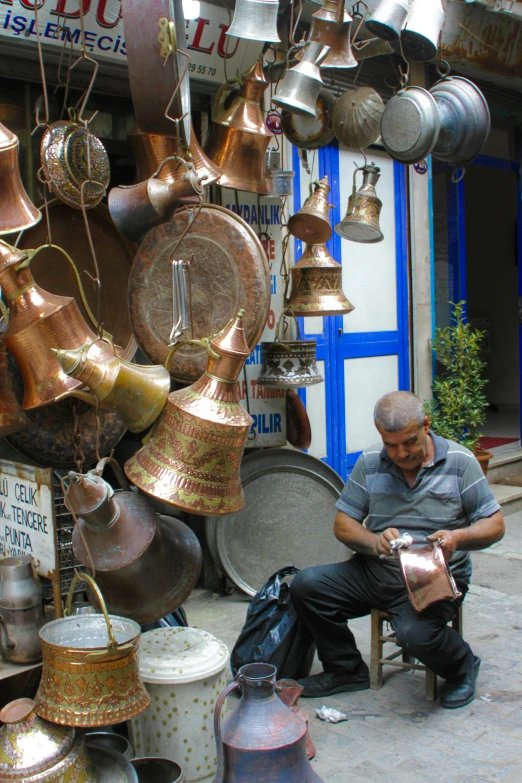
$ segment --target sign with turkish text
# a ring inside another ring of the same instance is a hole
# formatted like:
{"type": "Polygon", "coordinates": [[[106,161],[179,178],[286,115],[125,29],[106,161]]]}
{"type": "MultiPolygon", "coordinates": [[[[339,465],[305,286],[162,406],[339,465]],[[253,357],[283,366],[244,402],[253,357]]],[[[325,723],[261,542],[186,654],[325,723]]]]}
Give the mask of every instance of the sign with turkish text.
{"type": "Polygon", "coordinates": [[[57,570],[56,541],[54,514],[54,506],[51,469],[40,468],[0,459],[0,556],[5,557],[27,555],[33,555],[38,575],[50,578],[55,578],[57,570]]]}
{"type": "MultiPolygon", "coordinates": [[[[247,69],[261,52],[262,42],[245,40],[226,36],[231,20],[226,9],[202,2],[198,19],[186,20],[186,50],[190,54],[189,73],[192,79],[213,82],[219,84],[247,69]]],[[[79,55],[81,46],[80,0],[0,0],[0,37],[36,42],[37,30],[42,44],[61,48],[72,45],[74,52],[79,55]],[[38,1],[38,29],[36,25],[35,5],[38,1]]],[[[121,12],[121,0],[83,0],[86,51],[98,60],[125,63],[126,55],[124,27],[121,12]]]]}

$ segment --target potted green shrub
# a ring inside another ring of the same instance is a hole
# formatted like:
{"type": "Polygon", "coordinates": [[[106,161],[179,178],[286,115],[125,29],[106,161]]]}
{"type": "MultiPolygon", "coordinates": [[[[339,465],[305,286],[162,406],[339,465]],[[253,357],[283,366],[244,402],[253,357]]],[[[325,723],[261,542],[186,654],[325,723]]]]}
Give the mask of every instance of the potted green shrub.
{"type": "Polygon", "coordinates": [[[432,385],[433,399],[425,404],[433,432],[461,444],[471,450],[479,460],[485,473],[492,454],[479,448],[480,428],[485,422],[488,403],[484,390],[487,380],[482,376],[487,363],[482,358],[484,332],[474,328],[464,320],[465,300],[455,303],[449,302],[453,309],[450,326],[436,329],[432,347],[444,369],[435,378],[432,385]]]}

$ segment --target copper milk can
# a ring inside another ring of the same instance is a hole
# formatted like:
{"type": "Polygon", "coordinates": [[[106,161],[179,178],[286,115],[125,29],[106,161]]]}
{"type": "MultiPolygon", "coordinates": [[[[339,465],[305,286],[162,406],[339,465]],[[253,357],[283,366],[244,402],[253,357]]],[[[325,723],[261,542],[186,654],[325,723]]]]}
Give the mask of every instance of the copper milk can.
{"type": "Polygon", "coordinates": [[[15,664],[31,664],[41,660],[42,654],[39,631],[44,623],[44,617],[42,603],[42,588],[36,573],[32,556],[14,556],[0,560],[0,652],[5,659],[15,664]]]}
{"type": "Polygon", "coordinates": [[[213,783],[322,783],[312,768],[307,756],[306,741],[307,725],[279,699],[275,692],[276,668],[270,664],[256,663],[242,666],[235,681],[226,687],[217,699],[214,717],[215,732],[218,757],[218,769],[213,783]],[[237,707],[225,720],[221,726],[221,711],[226,698],[233,690],[240,690],[242,695],[237,707]]]}
{"type": "Polygon", "coordinates": [[[240,404],[238,377],[250,353],[243,328],[244,311],[240,311],[237,317],[210,341],[207,371],[190,387],[170,393],[164,412],[158,421],[150,441],[125,463],[124,469],[128,479],[149,495],[192,513],[201,514],[227,514],[241,509],[244,504],[239,468],[252,419],[240,404]]]}
{"type": "Polygon", "coordinates": [[[94,470],[82,475],[71,470],[65,496],[66,506],[75,512],[79,523],[73,530],[72,541],[74,554],[81,563],[87,566],[93,565],[96,571],[96,579],[104,597],[109,612],[132,619],[142,624],[156,621],[178,608],[188,596],[198,580],[202,563],[201,547],[194,533],[183,523],[175,518],[157,515],[142,495],[130,491],[119,466],[111,459],[111,464],[125,490],[117,493],[100,475],[108,459],[103,459],[94,470]]]}
{"type": "Polygon", "coordinates": [[[102,354],[108,348],[102,343],[96,343],[96,336],[84,320],[74,299],[49,293],[36,284],[27,263],[28,255],[25,251],[11,251],[7,245],[0,241],[0,285],[10,311],[9,323],[1,338],[18,363],[24,379],[25,393],[22,407],[26,410],[48,404],[68,395],[72,390],[82,385],[81,381],[66,375],[50,348],[76,348],[87,343],[93,343],[91,350],[94,355],[102,354]]]}

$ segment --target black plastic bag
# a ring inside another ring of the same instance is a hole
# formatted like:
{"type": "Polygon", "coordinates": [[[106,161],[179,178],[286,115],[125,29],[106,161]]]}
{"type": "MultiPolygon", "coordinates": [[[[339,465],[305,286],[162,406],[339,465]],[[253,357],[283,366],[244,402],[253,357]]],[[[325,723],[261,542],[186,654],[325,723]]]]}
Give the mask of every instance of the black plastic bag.
{"type": "Polygon", "coordinates": [[[289,585],[283,579],[300,571],[295,566],[289,565],[272,575],[252,600],[248,609],[245,624],[233,649],[231,657],[231,667],[234,677],[240,667],[249,663],[269,663],[277,667],[277,679],[298,679],[309,675],[315,651],[315,645],[303,622],[299,617],[291,601],[289,585]]]}

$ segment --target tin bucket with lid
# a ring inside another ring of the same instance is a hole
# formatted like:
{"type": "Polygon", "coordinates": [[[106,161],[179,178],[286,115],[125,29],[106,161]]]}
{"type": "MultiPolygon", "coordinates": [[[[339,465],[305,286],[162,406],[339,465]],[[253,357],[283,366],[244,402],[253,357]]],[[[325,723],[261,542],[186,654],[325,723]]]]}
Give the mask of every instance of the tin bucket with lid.
{"type": "Polygon", "coordinates": [[[142,635],[139,661],[141,677],[151,698],[150,708],[128,722],[129,734],[136,756],[161,757],[175,761],[183,767],[188,782],[208,777],[216,770],[217,761],[213,723],[215,703],[226,682],[225,670],[228,664],[229,652],[224,643],[205,631],[193,628],[173,627],[152,630],[142,635]]]}

